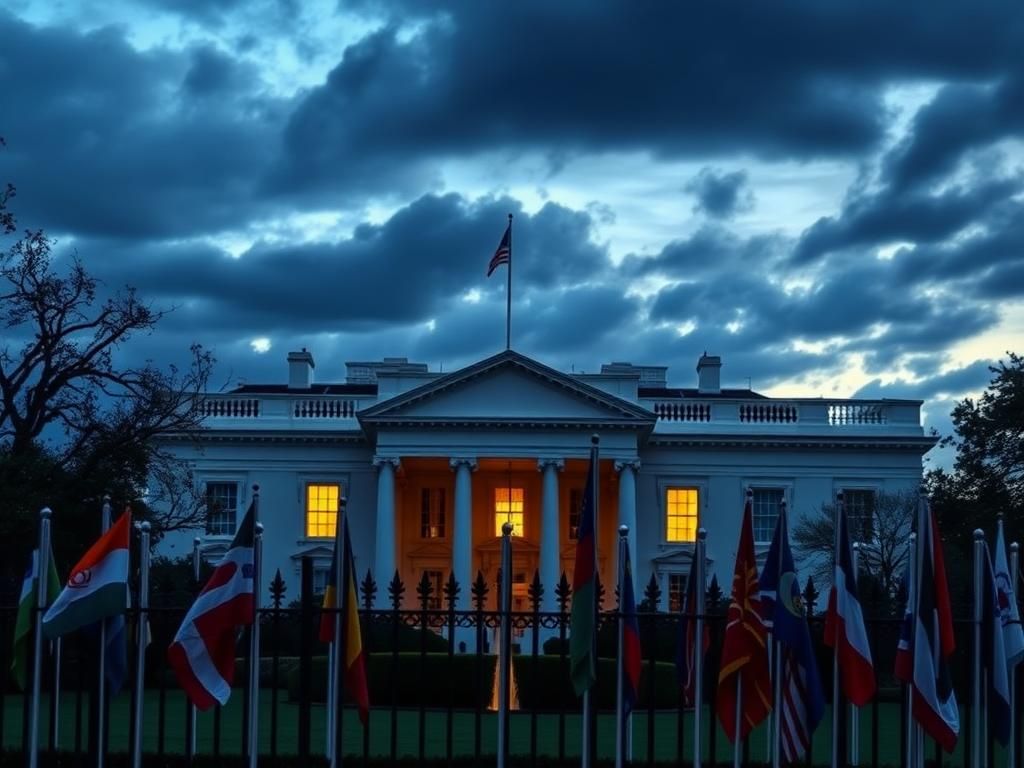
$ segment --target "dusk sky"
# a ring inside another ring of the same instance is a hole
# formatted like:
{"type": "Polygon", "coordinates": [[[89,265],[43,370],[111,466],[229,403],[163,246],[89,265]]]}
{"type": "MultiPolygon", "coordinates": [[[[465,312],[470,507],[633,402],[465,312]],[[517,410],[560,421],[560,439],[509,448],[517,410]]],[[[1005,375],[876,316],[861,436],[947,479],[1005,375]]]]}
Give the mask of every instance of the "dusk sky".
{"type": "Polygon", "coordinates": [[[0,180],[19,187],[13,207],[23,227],[43,227],[111,288],[129,283],[157,307],[175,307],[154,335],[134,341],[127,354],[160,362],[181,361],[194,340],[214,350],[219,361],[214,386],[286,380],[285,354],[304,345],[315,354],[317,381],[343,381],[345,361],[401,356],[447,371],[504,349],[505,270],[485,278],[487,265],[513,212],[513,348],[561,370],[592,371],[611,360],[668,365],[671,386],[694,386],[701,352],[723,356],[722,383],[780,396],[925,398],[927,424],[947,433],[954,401],[985,389],[989,365],[1024,339],[1024,5],[1017,0],[958,6],[920,2],[821,2],[607,3],[530,0],[499,4],[305,0],[5,0],[0,8],[0,180]]]}

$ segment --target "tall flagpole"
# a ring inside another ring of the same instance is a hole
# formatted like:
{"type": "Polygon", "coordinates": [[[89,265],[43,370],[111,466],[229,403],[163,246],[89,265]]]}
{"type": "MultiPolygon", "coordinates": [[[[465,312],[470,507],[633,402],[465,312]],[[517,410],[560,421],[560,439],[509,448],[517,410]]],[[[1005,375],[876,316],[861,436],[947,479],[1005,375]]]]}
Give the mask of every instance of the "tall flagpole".
{"type": "MultiPolygon", "coordinates": [[[[512,571],[511,536],[515,526],[507,519],[502,526],[501,553],[500,616],[498,654],[498,721],[497,744],[497,768],[506,768],[509,750],[508,743],[509,730],[508,726],[510,695],[511,631],[510,613],[511,609],[512,571]]],[[[511,493],[510,495],[510,513],[511,511],[511,493]]]]}
{"type": "MultiPolygon", "coordinates": [[[[859,764],[859,707],[851,702],[850,713],[850,722],[849,755],[850,765],[856,768],[859,764]]],[[[852,565],[853,575],[855,582],[859,581],[859,564],[860,542],[854,542],[852,546],[852,565]]]]}
{"type": "MultiPolygon", "coordinates": [[[[590,463],[590,482],[592,490],[592,502],[594,522],[593,549],[593,560],[596,578],[598,560],[597,556],[598,518],[600,492],[598,483],[599,475],[598,463],[599,459],[599,437],[596,433],[591,436],[590,463]]],[[[592,702],[591,689],[589,688],[583,692],[582,711],[582,729],[581,762],[582,768],[591,768],[593,760],[591,747],[592,715],[592,702]]],[[[593,626],[591,636],[591,653],[594,660],[596,669],[596,640],[598,624],[597,607],[597,595],[595,590],[593,610],[593,626]]]]}
{"type": "MultiPolygon", "coordinates": [[[[910,560],[908,572],[907,596],[911,617],[910,635],[908,639],[911,649],[913,647],[917,616],[916,585],[919,577],[918,570],[920,560],[917,550],[917,533],[912,532],[909,536],[909,556],[910,560]]],[[[913,681],[905,683],[905,704],[907,715],[906,745],[907,765],[912,768],[916,765],[915,751],[917,726],[912,714],[913,700],[913,681]]],[[[917,529],[920,530],[920,522],[917,529]]]]}
{"type": "Polygon", "coordinates": [[[740,735],[742,718],[742,675],[737,673],[736,680],[736,702],[734,720],[734,749],[733,764],[734,768],[740,768],[741,764],[742,739],[740,735]]]}
{"type": "MultiPolygon", "coordinates": [[[[832,704],[832,737],[831,764],[832,768],[839,768],[840,763],[839,738],[841,726],[845,724],[843,719],[840,715],[840,680],[838,655],[840,642],[837,636],[833,645],[833,681],[832,704]]],[[[834,530],[833,590],[837,589],[836,581],[840,566],[841,524],[844,515],[843,502],[843,495],[841,491],[837,496],[834,530]]],[[[837,593],[836,600],[840,599],[837,593]]]]}
{"type": "Polygon", "coordinates": [[[347,523],[347,497],[340,497],[336,524],[335,570],[337,595],[335,600],[334,641],[329,648],[329,655],[331,662],[331,675],[328,688],[330,705],[328,723],[330,749],[329,758],[331,768],[341,768],[344,758],[343,753],[344,699],[345,649],[347,644],[349,607],[350,573],[353,569],[347,559],[348,555],[344,534],[347,523]]]}
{"type": "Polygon", "coordinates": [[[34,636],[31,703],[29,738],[29,768],[38,768],[39,704],[41,689],[42,619],[47,604],[50,543],[50,524],[51,510],[45,506],[40,512],[40,526],[38,555],[36,559],[38,566],[38,576],[36,606],[34,621],[34,636]]]}
{"type": "Polygon", "coordinates": [[[260,636],[260,604],[263,526],[259,521],[259,485],[253,485],[254,526],[253,555],[253,622],[250,634],[250,660],[248,685],[250,689],[249,702],[248,760],[247,764],[249,768],[256,768],[258,762],[259,706],[260,636]]]}
{"type": "Polygon", "coordinates": [[[702,526],[698,531],[695,551],[696,563],[694,574],[696,580],[695,591],[695,623],[694,658],[693,666],[694,672],[694,735],[693,768],[701,768],[702,754],[702,714],[704,693],[703,652],[704,615],[706,606],[705,589],[706,540],[708,532],[702,526]]]}
{"type": "MultiPolygon", "coordinates": [[[[96,721],[97,727],[97,768],[103,768],[105,761],[105,754],[106,742],[105,738],[106,726],[105,722],[106,710],[106,656],[107,634],[107,619],[99,621],[99,632],[98,687],[96,721]]],[[[111,512],[110,495],[105,495],[101,513],[101,534],[105,534],[111,526],[111,512]]]]}
{"type": "Polygon", "coordinates": [[[143,709],[144,689],[145,657],[147,642],[147,626],[149,594],[150,534],[150,523],[144,520],[139,526],[140,535],[139,582],[138,610],[136,623],[137,638],[135,682],[135,711],[134,722],[135,726],[132,742],[132,768],[142,768],[142,758],[143,709]]]}
{"type": "Polygon", "coordinates": [[[618,566],[618,615],[616,678],[616,751],[615,764],[616,768],[623,768],[625,760],[625,735],[624,668],[625,614],[624,615],[625,561],[629,530],[628,526],[623,525],[619,527],[618,566]]]}
{"type": "Polygon", "coordinates": [[[972,704],[971,712],[972,724],[972,768],[983,768],[982,759],[985,736],[981,714],[982,704],[982,632],[983,610],[981,591],[984,547],[984,532],[980,529],[975,529],[973,545],[974,566],[973,571],[974,580],[973,591],[974,600],[973,631],[974,648],[973,659],[972,704]]]}
{"type": "MultiPolygon", "coordinates": [[[[191,765],[196,755],[196,744],[197,736],[196,732],[197,724],[197,709],[190,697],[188,700],[188,742],[187,746],[188,752],[187,756],[189,765],[191,765]]],[[[197,589],[199,584],[201,563],[201,555],[200,551],[201,539],[197,535],[193,540],[193,552],[192,557],[193,579],[197,589]]]]}
{"type": "Polygon", "coordinates": [[[512,274],[512,223],[513,215],[509,212],[508,217],[509,222],[508,227],[508,232],[509,236],[508,240],[509,254],[507,276],[507,293],[506,338],[506,350],[510,349],[511,304],[512,274]]]}
{"type": "MultiPolygon", "coordinates": [[[[773,616],[771,648],[773,652],[773,678],[774,688],[771,738],[770,743],[770,757],[773,768],[781,768],[781,723],[783,672],[782,649],[777,639],[773,616]]],[[[776,590],[776,604],[784,598],[781,593],[782,585],[781,579],[782,573],[782,542],[780,541],[775,578],[776,590]]],[[[780,514],[785,522],[787,511],[786,502],[783,498],[780,507],[780,514]]],[[[784,528],[788,536],[788,528],[784,528]]]]}
{"type": "MultiPolygon", "coordinates": [[[[1016,689],[1016,668],[1011,668],[1009,676],[1010,711],[1011,713],[1009,742],[1007,748],[1007,765],[1011,768],[1015,768],[1016,758],[1016,737],[1018,726],[1017,720],[1016,689]]],[[[1019,568],[1019,542],[1012,542],[1010,546],[1010,559],[1009,563],[1010,573],[1010,582],[1015,600],[1019,592],[1018,582],[1019,568]]]]}

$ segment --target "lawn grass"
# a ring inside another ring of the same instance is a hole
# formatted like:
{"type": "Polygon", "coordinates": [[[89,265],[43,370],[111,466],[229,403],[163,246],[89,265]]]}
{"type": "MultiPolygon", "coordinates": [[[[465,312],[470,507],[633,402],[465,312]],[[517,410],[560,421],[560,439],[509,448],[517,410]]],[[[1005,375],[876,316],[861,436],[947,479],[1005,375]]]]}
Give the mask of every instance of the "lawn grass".
{"type": "MultiPolygon", "coordinates": [[[[172,754],[185,752],[186,703],[181,690],[165,691],[164,752],[172,754]]],[[[879,756],[881,765],[898,765],[900,757],[900,706],[883,702],[879,714],[879,756]]],[[[243,697],[238,689],[220,713],[220,755],[241,754],[243,697]]],[[[285,756],[298,752],[298,706],[287,701],[283,691],[278,691],[277,752],[285,756]]],[[[654,714],[656,761],[674,761],[680,724],[675,711],[654,714]]],[[[131,697],[124,692],[110,702],[110,751],[128,751],[131,697]]],[[[14,749],[21,747],[23,696],[9,694],[4,700],[3,748],[14,749]]],[[[419,711],[398,710],[397,756],[417,756],[419,748],[419,711]]],[[[445,757],[446,751],[447,713],[443,711],[426,712],[424,735],[426,757],[445,757]]],[[[391,710],[373,710],[369,731],[369,753],[374,756],[390,756],[391,710]]],[[[453,714],[453,755],[473,755],[475,742],[475,717],[473,712],[460,711],[453,714]]],[[[558,754],[559,715],[553,714],[537,715],[537,754],[554,756],[558,754]]],[[[144,711],[144,752],[158,752],[159,692],[147,690],[144,711]]],[[[512,754],[531,755],[531,715],[526,712],[513,712],[510,727],[510,747],[512,754]]],[[[65,693],[61,699],[60,748],[74,749],[76,720],[74,693],[65,693]]],[[[828,765],[831,745],[831,717],[828,710],[814,737],[814,764],[828,765]]],[[[363,733],[355,710],[345,710],[345,751],[353,755],[363,753],[363,733]]],[[[597,733],[599,757],[612,758],[615,739],[613,714],[599,715],[597,733]]],[[[325,749],[325,708],[320,705],[311,706],[311,752],[322,755],[325,749]]],[[[197,748],[200,753],[214,754],[214,712],[198,715],[197,748]]],[[[633,715],[634,760],[646,760],[648,716],[644,711],[633,715]]],[[[261,691],[260,728],[261,753],[270,753],[271,690],[261,691]]],[[[860,717],[860,765],[871,765],[871,710],[865,707],[860,717]]],[[[481,716],[481,752],[494,753],[496,745],[496,713],[484,712],[481,716]]],[[[565,753],[571,757],[579,754],[580,722],[578,714],[565,715],[565,753]]],[[[762,726],[751,735],[749,757],[755,763],[765,760],[767,729],[762,726]]],[[[691,711],[681,718],[685,760],[690,756],[693,731],[691,711]]],[[[716,761],[729,763],[732,749],[719,728],[716,761]]],[[[47,744],[49,703],[44,695],[40,727],[43,744],[47,744]]],[[[954,755],[945,757],[944,766],[960,766],[964,761],[961,743],[954,755]]],[[[83,697],[82,728],[88,728],[87,697],[83,697]]],[[[1002,764],[1001,750],[988,763],[1002,764]]],[[[81,733],[81,743],[87,743],[86,733],[81,733]]],[[[705,723],[712,715],[705,709],[705,723]]],[[[703,752],[708,760],[706,738],[703,752]]]]}

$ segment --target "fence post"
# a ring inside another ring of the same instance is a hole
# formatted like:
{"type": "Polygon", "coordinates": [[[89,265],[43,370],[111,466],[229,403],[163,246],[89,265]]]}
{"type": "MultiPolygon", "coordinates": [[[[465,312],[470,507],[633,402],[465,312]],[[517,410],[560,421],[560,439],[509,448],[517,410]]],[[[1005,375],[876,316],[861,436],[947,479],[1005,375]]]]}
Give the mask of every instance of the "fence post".
{"type": "Polygon", "coordinates": [[[311,556],[303,556],[301,562],[300,644],[299,677],[298,743],[297,748],[300,764],[308,764],[310,758],[311,742],[311,693],[314,607],[313,602],[313,564],[311,556]]]}

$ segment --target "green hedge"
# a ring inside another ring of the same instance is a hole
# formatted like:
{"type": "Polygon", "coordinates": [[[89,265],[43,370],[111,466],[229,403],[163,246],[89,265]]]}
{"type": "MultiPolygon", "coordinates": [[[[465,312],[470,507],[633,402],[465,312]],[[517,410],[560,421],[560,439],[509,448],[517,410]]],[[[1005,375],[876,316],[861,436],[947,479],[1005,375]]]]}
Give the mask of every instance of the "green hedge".
{"type": "MultiPolygon", "coordinates": [[[[420,653],[403,653],[396,656],[390,653],[369,653],[367,674],[370,700],[372,706],[417,706],[422,702],[433,707],[452,705],[459,708],[486,708],[491,702],[497,658],[491,655],[459,654],[449,657],[447,653],[428,653],[421,658],[420,653]],[[478,657],[480,680],[477,689],[478,657]]],[[[319,656],[312,659],[311,692],[312,702],[326,701],[327,669],[327,657],[319,656]]],[[[287,677],[288,696],[290,701],[299,701],[299,668],[295,666],[287,677]]]]}
{"type": "MultiPolygon", "coordinates": [[[[567,658],[563,667],[562,658],[552,656],[524,656],[513,656],[513,669],[520,708],[551,711],[563,708],[570,710],[579,708],[581,699],[576,696],[568,673],[569,667],[567,658]]],[[[674,664],[656,661],[654,673],[654,703],[656,708],[669,708],[677,706],[679,698],[677,678],[674,664]]],[[[596,687],[596,706],[601,709],[614,709],[616,694],[616,659],[601,657],[598,661],[598,677],[596,687]]],[[[642,667],[638,707],[649,707],[651,691],[649,662],[645,661],[642,667]]]]}

